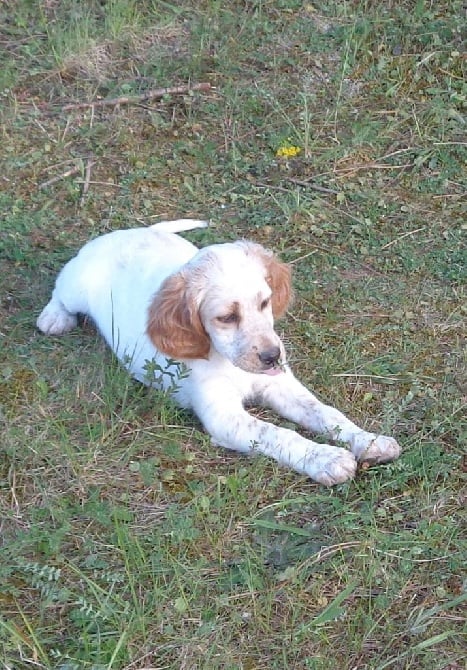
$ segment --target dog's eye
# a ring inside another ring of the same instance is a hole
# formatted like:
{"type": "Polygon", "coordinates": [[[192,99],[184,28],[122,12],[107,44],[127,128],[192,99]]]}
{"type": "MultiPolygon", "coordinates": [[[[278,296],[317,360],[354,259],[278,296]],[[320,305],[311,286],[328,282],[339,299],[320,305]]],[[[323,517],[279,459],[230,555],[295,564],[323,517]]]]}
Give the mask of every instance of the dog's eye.
{"type": "Polygon", "coordinates": [[[232,313],[222,316],[217,317],[217,320],[222,323],[228,324],[237,323],[239,320],[239,315],[233,312],[232,313]]]}
{"type": "Polygon", "coordinates": [[[260,310],[263,311],[267,308],[270,303],[270,298],[266,298],[268,299],[263,300],[260,305],[260,310]]]}

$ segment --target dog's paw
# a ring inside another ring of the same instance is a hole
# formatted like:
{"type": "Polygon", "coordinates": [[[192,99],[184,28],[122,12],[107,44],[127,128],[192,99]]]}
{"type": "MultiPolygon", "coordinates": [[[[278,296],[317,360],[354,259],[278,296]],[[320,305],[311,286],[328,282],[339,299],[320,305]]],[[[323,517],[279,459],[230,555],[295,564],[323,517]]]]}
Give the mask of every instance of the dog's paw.
{"type": "Polygon", "coordinates": [[[330,486],[344,482],[354,477],[357,469],[357,463],[353,454],[349,451],[345,449],[328,445],[320,445],[320,454],[314,453],[305,467],[305,472],[314,480],[327,486],[330,486]]]}
{"type": "Polygon", "coordinates": [[[376,435],[363,432],[355,436],[352,442],[352,451],[359,463],[369,466],[387,462],[397,459],[399,457],[401,450],[400,446],[394,438],[381,435],[376,435]]]}
{"type": "Polygon", "coordinates": [[[77,316],[68,312],[58,303],[51,301],[44,309],[38,318],[36,324],[39,330],[45,334],[50,335],[61,335],[66,333],[73,329],[77,324],[77,316]]]}

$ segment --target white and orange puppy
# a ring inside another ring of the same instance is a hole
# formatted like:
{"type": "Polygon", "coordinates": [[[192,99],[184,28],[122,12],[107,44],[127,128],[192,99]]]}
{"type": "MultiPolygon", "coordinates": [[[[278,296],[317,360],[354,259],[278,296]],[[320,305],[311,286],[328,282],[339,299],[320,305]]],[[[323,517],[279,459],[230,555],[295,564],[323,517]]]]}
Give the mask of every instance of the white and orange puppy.
{"type": "Polygon", "coordinates": [[[212,245],[200,250],[174,233],[206,226],[202,221],[180,220],[160,223],[150,227],[116,231],[102,236],[86,244],[59,274],[51,299],[37,320],[37,327],[46,334],[62,335],[76,326],[78,313],[91,317],[111,348],[133,376],[142,382],[171,390],[178,404],[194,411],[217,445],[242,452],[259,451],[327,486],[342,482],[354,476],[358,461],[374,464],[394,460],[400,453],[399,444],[392,438],[367,432],[358,427],[337,410],[322,403],[295,378],[287,364],[283,344],[274,329],[274,320],[285,312],[290,296],[290,269],[259,244],[245,241],[212,245]],[[348,445],[349,449],[314,442],[292,431],[252,417],[244,407],[251,403],[268,406],[283,416],[311,431],[348,445]]]}

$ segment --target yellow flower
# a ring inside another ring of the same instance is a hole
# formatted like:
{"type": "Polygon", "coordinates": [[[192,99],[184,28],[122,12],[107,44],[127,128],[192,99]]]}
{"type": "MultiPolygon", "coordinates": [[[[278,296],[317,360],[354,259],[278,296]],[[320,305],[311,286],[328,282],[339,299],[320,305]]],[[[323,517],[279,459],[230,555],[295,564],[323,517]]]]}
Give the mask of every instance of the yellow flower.
{"type": "Polygon", "coordinates": [[[301,148],[297,146],[291,145],[287,145],[285,146],[281,146],[276,152],[277,157],[287,158],[291,158],[296,156],[301,153],[301,148]]]}

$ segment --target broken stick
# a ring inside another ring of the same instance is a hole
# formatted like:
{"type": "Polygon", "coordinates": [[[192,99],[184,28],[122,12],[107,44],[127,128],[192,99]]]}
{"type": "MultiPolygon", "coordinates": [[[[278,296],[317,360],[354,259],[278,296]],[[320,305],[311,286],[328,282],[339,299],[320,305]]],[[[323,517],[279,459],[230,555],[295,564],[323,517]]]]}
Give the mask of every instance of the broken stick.
{"type": "Polygon", "coordinates": [[[205,82],[196,84],[176,86],[149,90],[142,94],[134,96],[122,96],[115,98],[99,100],[91,102],[77,103],[71,103],[64,106],[62,111],[110,106],[115,106],[125,104],[133,104],[155,99],[159,99],[167,95],[173,95],[186,94],[192,91],[208,91],[211,87],[210,83],[205,82]]]}
{"type": "Polygon", "coordinates": [[[39,187],[41,189],[47,188],[49,186],[55,183],[68,177],[73,176],[81,172],[82,168],[80,165],[76,165],[71,168],[65,172],[61,174],[51,178],[48,180],[40,184],[39,187]]]}
{"type": "Polygon", "coordinates": [[[80,206],[82,206],[88,192],[90,183],[92,166],[96,163],[89,158],[86,164],[84,181],[82,186],[82,190],[80,200],[80,206]]]}

